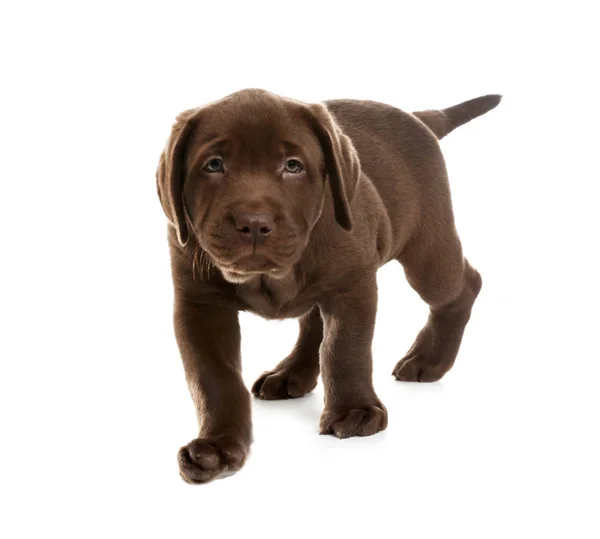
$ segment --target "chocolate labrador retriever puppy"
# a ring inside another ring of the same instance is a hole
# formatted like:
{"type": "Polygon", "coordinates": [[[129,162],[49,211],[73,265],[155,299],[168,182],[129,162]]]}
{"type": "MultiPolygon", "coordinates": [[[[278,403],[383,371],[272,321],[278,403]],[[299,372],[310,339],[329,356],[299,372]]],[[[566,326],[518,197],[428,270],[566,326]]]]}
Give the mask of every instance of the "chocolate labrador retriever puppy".
{"type": "Polygon", "coordinates": [[[314,389],[320,371],[326,394],[319,432],[341,438],[372,435],[387,427],[387,411],[373,388],[371,347],[377,307],[376,269],[394,259],[400,262],[412,287],[430,307],[429,317],[411,349],[397,364],[392,374],[401,381],[434,382],[452,368],[482,280],[464,257],[454,221],[446,170],[438,140],[459,126],[497,106],[501,96],[487,95],[446,109],[409,113],[372,101],[338,100],[309,105],[252,88],[229,95],[221,100],[179,115],[160,160],[157,176],[159,198],[171,225],[168,232],[174,289],[174,328],[200,427],[199,436],[179,450],[180,475],[188,482],[201,483],[238,471],[248,455],[252,437],[250,395],[241,377],[239,311],[250,311],[268,319],[299,318],[299,338],[290,355],[256,381],[251,392],[260,399],[299,398],[314,389]]]}

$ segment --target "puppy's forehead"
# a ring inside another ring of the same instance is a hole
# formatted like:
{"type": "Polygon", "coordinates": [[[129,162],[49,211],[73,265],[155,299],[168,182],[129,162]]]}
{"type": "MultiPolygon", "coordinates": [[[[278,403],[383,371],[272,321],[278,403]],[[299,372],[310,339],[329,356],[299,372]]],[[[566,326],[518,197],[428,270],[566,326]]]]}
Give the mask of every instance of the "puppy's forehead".
{"type": "Polygon", "coordinates": [[[306,115],[302,104],[261,91],[242,91],[227,97],[204,108],[198,125],[196,138],[199,143],[205,143],[211,140],[226,140],[231,146],[253,151],[266,152],[281,148],[283,143],[300,146],[309,152],[319,152],[318,142],[306,120],[306,115]]]}

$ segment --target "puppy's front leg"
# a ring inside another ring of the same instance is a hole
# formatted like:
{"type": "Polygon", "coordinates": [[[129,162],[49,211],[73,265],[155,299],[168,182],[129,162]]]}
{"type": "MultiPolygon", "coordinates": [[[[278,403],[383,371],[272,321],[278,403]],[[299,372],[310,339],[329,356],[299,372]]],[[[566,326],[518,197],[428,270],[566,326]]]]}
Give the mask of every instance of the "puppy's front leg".
{"type": "Polygon", "coordinates": [[[333,294],[320,304],[324,325],[324,338],[320,349],[321,361],[321,370],[325,391],[325,406],[320,423],[321,434],[333,434],[340,438],[355,436],[369,436],[385,429],[387,425],[387,411],[375,393],[372,381],[372,344],[377,306],[377,286],[374,269],[368,276],[360,275],[341,292],[333,294]]]}
{"type": "Polygon", "coordinates": [[[250,397],[241,377],[240,330],[237,311],[230,308],[199,305],[177,297],[174,316],[175,331],[191,395],[196,407],[200,429],[199,436],[180,449],[178,457],[180,472],[184,480],[191,483],[203,483],[224,475],[228,475],[240,469],[248,454],[251,442],[251,424],[250,397]]]}

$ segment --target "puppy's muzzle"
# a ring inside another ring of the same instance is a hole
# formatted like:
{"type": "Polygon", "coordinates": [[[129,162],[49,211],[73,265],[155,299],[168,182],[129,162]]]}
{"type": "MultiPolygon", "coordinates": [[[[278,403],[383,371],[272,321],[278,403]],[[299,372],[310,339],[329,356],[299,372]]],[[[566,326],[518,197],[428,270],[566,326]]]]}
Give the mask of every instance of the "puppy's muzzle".
{"type": "Polygon", "coordinates": [[[234,218],[235,227],[243,241],[254,244],[259,244],[264,243],[266,239],[271,233],[275,226],[274,218],[270,214],[260,213],[253,214],[245,213],[234,218]]]}

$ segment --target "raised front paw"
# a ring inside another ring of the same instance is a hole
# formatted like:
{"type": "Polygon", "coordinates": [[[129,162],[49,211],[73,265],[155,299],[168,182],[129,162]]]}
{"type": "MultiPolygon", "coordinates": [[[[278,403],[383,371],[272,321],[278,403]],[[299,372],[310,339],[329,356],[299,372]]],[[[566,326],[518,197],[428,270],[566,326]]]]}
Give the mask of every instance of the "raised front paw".
{"type": "Polygon", "coordinates": [[[320,434],[332,434],[339,438],[346,438],[354,436],[369,436],[383,430],[387,427],[387,409],[380,403],[380,404],[357,408],[350,408],[339,410],[324,410],[320,423],[320,434]]]}
{"type": "Polygon", "coordinates": [[[219,436],[206,438],[196,438],[179,450],[178,459],[180,474],[187,483],[204,483],[220,477],[226,477],[238,471],[243,465],[249,452],[248,446],[229,436],[219,436]]]}
{"type": "Polygon", "coordinates": [[[315,388],[317,384],[318,373],[310,372],[308,370],[302,371],[297,371],[286,369],[278,369],[263,373],[252,386],[252,392],[255,397],[266,400],[270,400],[296,398],[304,396],[315,388]]]}

